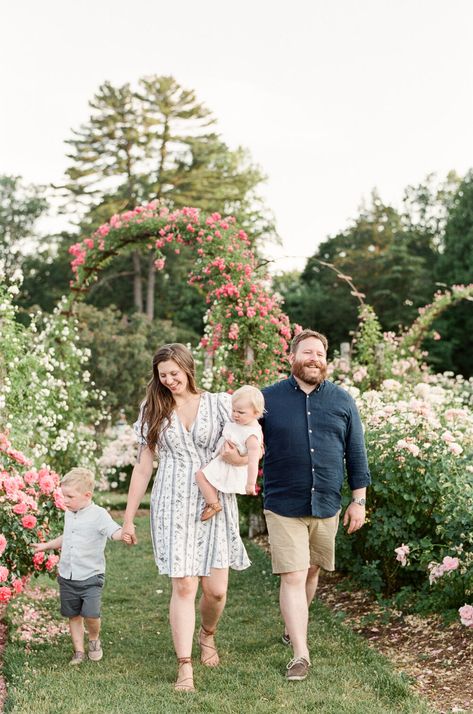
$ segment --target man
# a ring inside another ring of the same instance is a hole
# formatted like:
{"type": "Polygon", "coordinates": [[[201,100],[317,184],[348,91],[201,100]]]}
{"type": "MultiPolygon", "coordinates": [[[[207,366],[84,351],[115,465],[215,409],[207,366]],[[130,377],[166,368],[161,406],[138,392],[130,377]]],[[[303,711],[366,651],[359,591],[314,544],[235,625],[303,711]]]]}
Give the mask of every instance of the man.
{"type": "Polygon", "coordinates": [[[292,376],[264,389],[265,413],[262,423],[265,443],[264,474],[264,506],[270,542],[273,572],[280,575],[280,606],[286,629],[282,641],[293,646],[293,658],[287,666],[286,678],[292,681],[305,679],[311,664],[307,641],[308,609],[315,595],[320,568],[330,571],[334,570],[335,538],[338,526],[345,466],[353,499],[345,513],[343,523],[350,534],[361,528],[365,521],[366,486],[371,483],[361,422],[354,400],[345,390],[326,379],[327,369],[326,356],[328,344],[325,336],[307,328],[292,340],[289,358],[292,376]]]}

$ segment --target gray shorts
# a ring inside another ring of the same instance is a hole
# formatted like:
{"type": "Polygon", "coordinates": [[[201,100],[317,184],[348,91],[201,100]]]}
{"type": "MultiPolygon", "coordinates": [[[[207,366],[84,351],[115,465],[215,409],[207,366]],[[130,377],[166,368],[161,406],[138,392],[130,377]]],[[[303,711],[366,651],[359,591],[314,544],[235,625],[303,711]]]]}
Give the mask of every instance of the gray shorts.
{"type": "Polygon", "coordinates": [[[79,616],[90,618],[100,618],[101,603],[102,591],[105,578],[104,574],[98,574],[84,580],[71,580],[58,576],[58,580],[60,591],[61,614],[65,617],[69,618],[79,616]]]}

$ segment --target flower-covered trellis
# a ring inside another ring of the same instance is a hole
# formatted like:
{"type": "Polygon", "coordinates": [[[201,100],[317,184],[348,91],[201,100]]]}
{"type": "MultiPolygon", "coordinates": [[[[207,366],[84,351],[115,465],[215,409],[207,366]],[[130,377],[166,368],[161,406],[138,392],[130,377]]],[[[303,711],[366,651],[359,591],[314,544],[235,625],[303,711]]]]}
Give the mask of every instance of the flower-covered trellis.
{"type": "Polygon", "coordinates": [[[181,244],[189,246],[195,253],[195,262],[187,281],[204,290],[209,307],[206,317],[206,326],[200,347],[211,360],[213,369],[204,374],[204,386],[232,390],[234,386],[246,382],[264,384],[275,380],[281,372],[287,372],[286,354],[291,334],[289,320],[282,311],[279,300],[271,291],[266,275],[262,275],[247,234],[238,228],[233,217],[222,218],[217,212],[205,217],[197,208],[185,208],[173,211],[154,201],[113,217],[92,235],[70,248],[75,279],[71,284],[74,299],[86,293],[90,285],[97,280],[100,272],[115,255],[137,248],[154,251],[156,270],[164,270],[165,264],[164,246],[168,246],[179,253],[181,244]]]}

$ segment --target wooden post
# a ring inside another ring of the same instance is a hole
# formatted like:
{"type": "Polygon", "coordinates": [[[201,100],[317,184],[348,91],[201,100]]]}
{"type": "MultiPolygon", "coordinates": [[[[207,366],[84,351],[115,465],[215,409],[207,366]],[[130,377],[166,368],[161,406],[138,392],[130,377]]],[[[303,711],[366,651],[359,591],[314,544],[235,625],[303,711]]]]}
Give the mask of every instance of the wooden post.
{"type": "Polygon", "coordinates": [[[351,346],[349,342],[342,342],[340,345],[340,359],[341,363],[345,366],[347,373],[350,369],[351,363],[351,346]]]}
{"type": "Polygon", "coordinates": [[[254,363],[254,352],[253,348],[249,345],[247,344],[245,347],[245,360],[249,367],[250,366],[254,363]]]}

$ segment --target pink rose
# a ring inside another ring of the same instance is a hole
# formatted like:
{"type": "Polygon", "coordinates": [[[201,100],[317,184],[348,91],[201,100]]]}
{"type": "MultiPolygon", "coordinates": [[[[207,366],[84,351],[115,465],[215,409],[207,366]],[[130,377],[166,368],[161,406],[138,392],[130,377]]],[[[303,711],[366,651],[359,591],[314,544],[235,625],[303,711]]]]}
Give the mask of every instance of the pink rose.
{"type": "Polygon", "coordinates": [[[459,565],[459,559],[456,557],[445,556],[442,563],[443,566],[445,571],[451,571],[457,569],[459,565]]]}
{"type": "Polygon", "coordinates": [[[0,602],[8,603],[12,596],[12,591],[9,587],[3,586],[1,587],[0,588],[0,602]]]}
{"type": "Polygon", "coordinates": [[[55,568],[59,560],[59,556],[58,556],[54,554],[50,554],[45,564],[46,569],[49,573],[50,572],[55,568]]]}
{"type": "Polygon", "coordinates": [[[0,582],[6,582],[8,578],[9,572],[8,568],[4,567],[5,566],[0,566],[0,582]]]}
{"type": "Polygon", "coordinates": [[[38,473],[33,470],[29,470],[31,471],[26,471],[23,476],[25,483],[31,486],[37,482],[38,480],[38,473]]]}
{"type": "Polygon", "coordinates": [[[35,516],[31,515],[25,515],[21,520],[22,524],[24,528],[31,529],[35,527],[37,522],[37,518],[35,516]]]}
{"type": "Polygon", "coordinates": [[[45,556],[44,552],[40,551],[40,552],[35,553],[33,557],[33,563],[35,570],[39,570],[44,561],[45,557],[45,556]]]}
{"type": "Polygon", "coordinates": [[[465,605],[459,609],[459,613],[462,624],[468,627],[473,627],[473,605],[465,605]]]}
{"type": "Polygon", "coordinates": [[[394,551],[396,554],[396,560],[400,562],[402,567],[404,567],[407,563],[407,555],[409,554],[410,550],[409,546],[403,544],[399,547],[394,549],[394,551]]]}
{"type": "Polygon", "coordinates": [[[2,534],[0,534],[0,556],[2,555],[5,550],[7,545],[7,541],[6,537],[2,534]]]}
{"type": "Polygon", "coordinates": [[[15,594],[20,594],[23,590],[24,588],[23,583],[21,579],[15,578],[12,582],[12,587],[15,594]]]}
{"type": "Polygon", "coordinates": [[[12,509],[15,514],[19,515],[23,515],[27,512],[28,508],[27,504],[23,502],[20,502],[15,505],[12,509]]]}
{"type": "Polygon", "coordinates": [[[449,451],[456,456],[460,455],[463,451],[463,449],[460,445],[455,442],[451,442],[448,447],[449,451]]]}
{"type": "Polygon", "coordinates": [[[64,499],[62,492],[60,488],[57,488],[53,493],[54,502],[57,509],[62,510],[66,510],[64,499]]]}
{"type": "Polygon", "coordinates": [[[42,493],[47,494],[52,493],[57,484],[53,476],[49,472],[45,470],[41,470],[39,473],[39,487],[42,493]]]}

